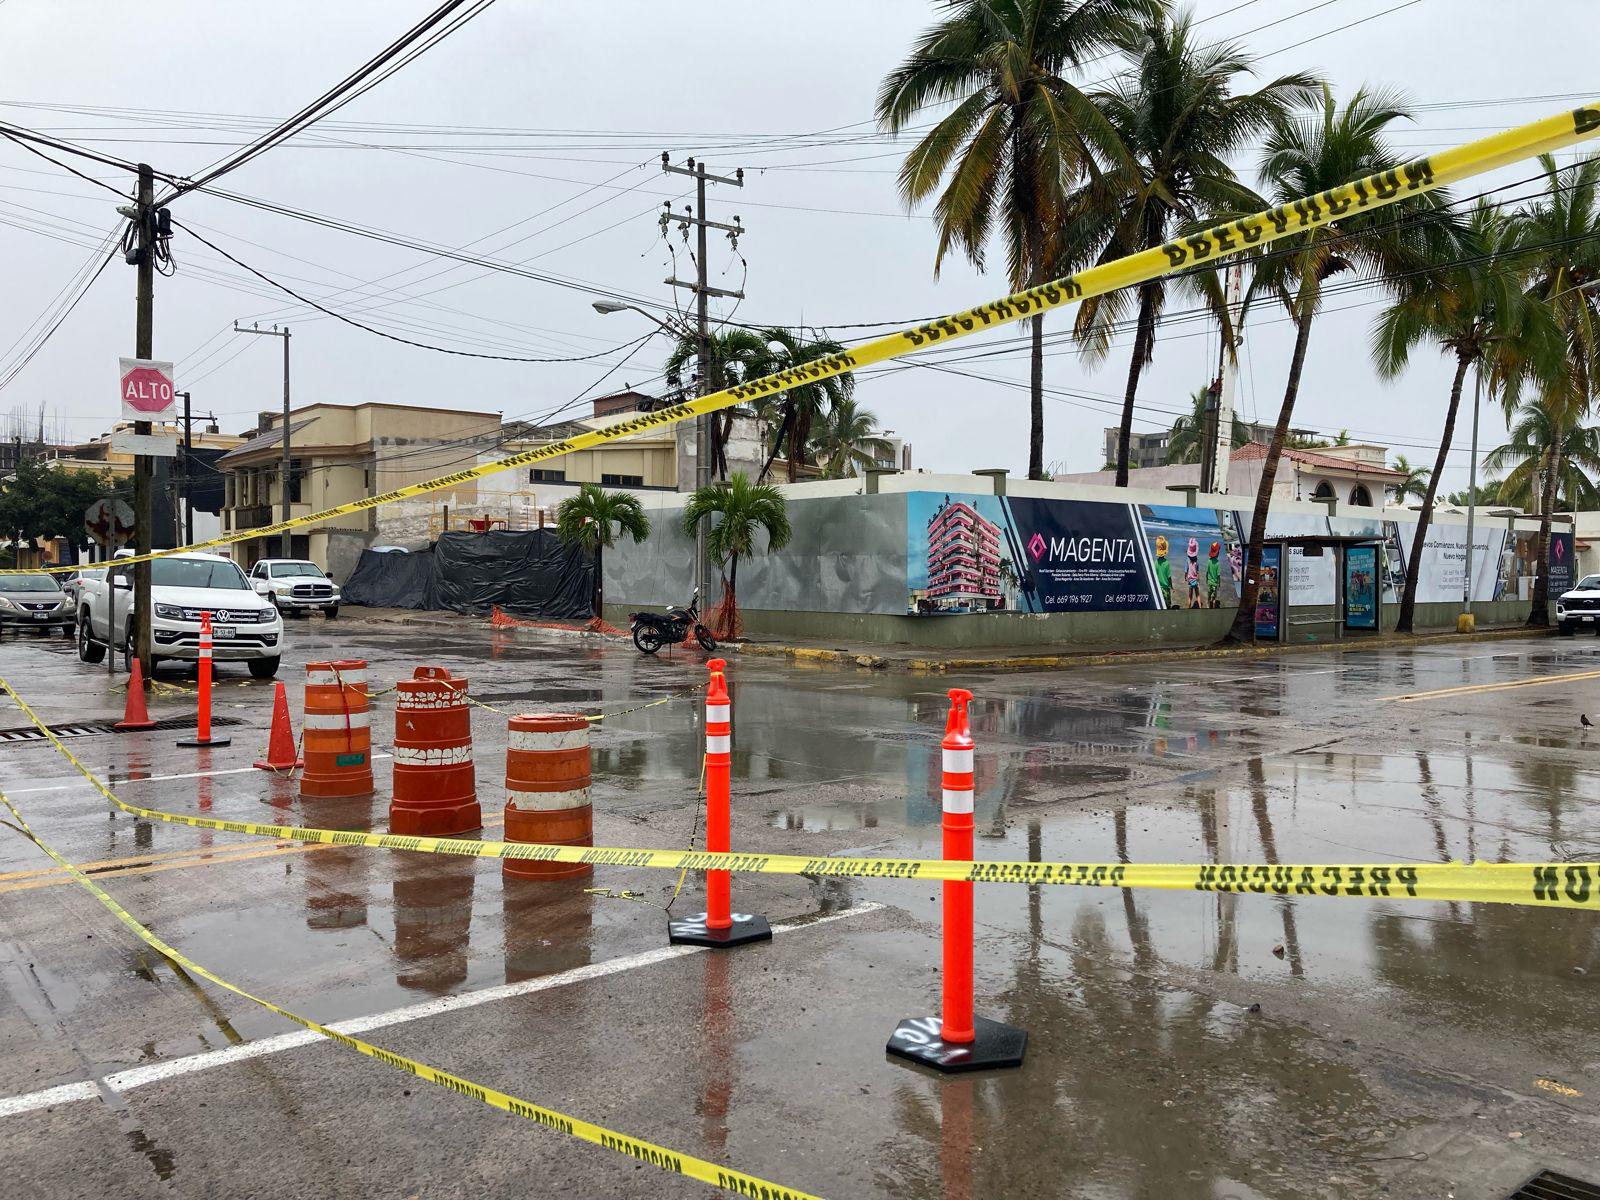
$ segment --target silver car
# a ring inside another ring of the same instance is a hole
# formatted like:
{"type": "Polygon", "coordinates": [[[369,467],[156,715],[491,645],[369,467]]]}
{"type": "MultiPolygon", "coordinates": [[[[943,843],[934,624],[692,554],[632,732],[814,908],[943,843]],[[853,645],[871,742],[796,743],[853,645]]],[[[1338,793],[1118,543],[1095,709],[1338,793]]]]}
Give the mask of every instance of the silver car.
{"type": "Polygon", "coordinates": [[[42,572],[13,575],[0,575],[0,633],[6,628],[30,627],[48,633],[53,627],[69,637],[73,632],[75,620],[75,606],[70,596],[63,592],[54,576],[42,572]]]}

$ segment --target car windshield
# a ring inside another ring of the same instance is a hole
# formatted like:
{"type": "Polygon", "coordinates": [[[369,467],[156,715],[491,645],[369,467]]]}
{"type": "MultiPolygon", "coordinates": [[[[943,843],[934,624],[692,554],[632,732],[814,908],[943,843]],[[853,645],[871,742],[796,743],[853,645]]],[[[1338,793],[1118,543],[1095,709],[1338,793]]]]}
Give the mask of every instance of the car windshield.
{"type": "Polygon", "coordinates": [[[1577,584],[1575,590],[1600,590],[1600,575],[1590,575],[1582,578],[1577,584]]]}
{"type": "Polygon", "coordinates": [[[271,573],[275,578],[306,576],[317,578],[324,578],[323,572],[315,564],[307,562],[278,563],[271,567],[271,573]]]}
{"type": "Polygon", "coordinates": [[[246,578],[233,562],[198,559],[162,558],[151,563],[152,586],[200,588],[223,590],[249,590],[246,578]]]}
{"type": "Polygon", "coordinates": [[[51,576],[43,574],[0,577],[0,591],[9,592],[59,592],[58,584],[51,576]]]}

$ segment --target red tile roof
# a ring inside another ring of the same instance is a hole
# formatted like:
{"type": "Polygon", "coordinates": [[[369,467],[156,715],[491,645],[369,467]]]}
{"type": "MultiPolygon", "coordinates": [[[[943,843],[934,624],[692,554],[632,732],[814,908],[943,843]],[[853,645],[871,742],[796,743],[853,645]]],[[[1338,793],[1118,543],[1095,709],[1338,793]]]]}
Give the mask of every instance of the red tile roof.
{"type": "MultiPolygon", "coordinates": [[[[1283,451],[1284,457],[1308,466],[1345,471],[1360,475],[1403,478],[1405,473],[1386,467],[1378,467],[1334,455],[1323,454],[1308,450],[1285,447],[1283,451]]],[[[1231,456],[1235,460],[1247,460],[1264,459],[1268,448],[1261,443],[1252,441],[1233,450],[1231,456]]]]}

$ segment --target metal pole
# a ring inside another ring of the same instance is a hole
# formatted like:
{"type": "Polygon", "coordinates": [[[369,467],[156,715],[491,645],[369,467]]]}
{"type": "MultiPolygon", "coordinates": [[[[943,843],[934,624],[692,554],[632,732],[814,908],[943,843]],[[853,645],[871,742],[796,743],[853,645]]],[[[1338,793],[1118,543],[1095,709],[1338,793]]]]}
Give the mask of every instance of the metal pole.
{"type": "Polygon", "coordinates": [[[182,493],[184,504],[184,544],[192,545],[194,540],[191,462],[190,458],[192,447],[192,423],[191,394],[187,391],[180,393],[184,401],[183,420],[182,493]]]}
{"type": "MultiPolygon", "coordinates": [[[[153,171],[149,165],[141,163],[138,167],[138,186],[136,211],[138,259],[137,268],[135,358],[153,359],[154,201],[153,171]]],[[[135,646],[130,648],[137,654],[145,686],[149,688],[151,677],[151,565],[148,560],[134,564],[134,606],[135,646]]],[[[152,548],[152,459],[145,454],[135,457],[135,546],[138,556],[148,555],[152,548]]],[[[115,591],[108,586],[108,657],[115,652],[109,647],[115,637],[115,591]]],[[[153,427],[150,421],[135,421],[135,435],[149,435],[153,427]]]]}
{"type": "MultiPolygon", "coordinates": [[[[291,464],[291,443],[290,420],[291,399],[290,384],[290,333],[287,325],[282,332],[283,344],[283,435],[280,474],[281,502],[281,520],[287,523],[291,518],[290,485],[292,469],[291,464]]],[[[281,535],[280,555],[284,558],[292,558],[292,534],[286,528],[281,535]]]]}
{"type": "MultiPolygon", "coordinates": [[[[697,228],[697,346],[698,396],[705,396],[712,392],[708,315],[706,173],[703,161],[696,163],[697,215],[700,219],[697,228]]],[[[696,422],[696,482],[698,490],[710,484],[712,439],[710,422],[715,417],[701,413],[696,422]]],[[[702,517],[696,529],[696,582],[702,607],[709,604],[710,568],[707,543],[709,518],[702,517]]]]}
{"type": "Polygon", "coordinates": [[[1476,365],[1471,443],[1471,455],[1469,466],[1468,508],[1466,537],[1465,576],[1463,587],[1463,613],[1471,614],[1471,594],[1473,571],[1473,539],[1478,457],[1479,420],[1482,378],[1482,362],[1476,365]]]}

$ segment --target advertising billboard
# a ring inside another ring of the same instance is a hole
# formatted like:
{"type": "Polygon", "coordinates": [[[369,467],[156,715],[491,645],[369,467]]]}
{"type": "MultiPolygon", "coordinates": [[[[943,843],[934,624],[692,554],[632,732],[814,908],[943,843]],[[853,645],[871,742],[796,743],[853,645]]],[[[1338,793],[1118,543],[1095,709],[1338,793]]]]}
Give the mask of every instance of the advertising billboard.
{"type": "Polygon", "coordinates": [[[1378,547],[1374,545],[1352,545],[1345,549],[1345,588],[1344,621],[1346,626],[1353,629],[1376,629],[1378,621],[1378,547]]]}

